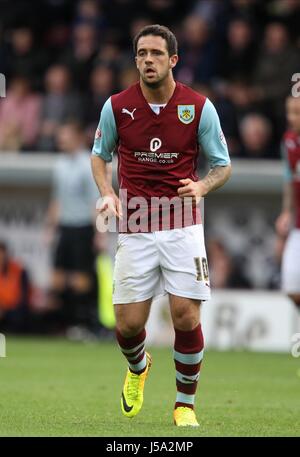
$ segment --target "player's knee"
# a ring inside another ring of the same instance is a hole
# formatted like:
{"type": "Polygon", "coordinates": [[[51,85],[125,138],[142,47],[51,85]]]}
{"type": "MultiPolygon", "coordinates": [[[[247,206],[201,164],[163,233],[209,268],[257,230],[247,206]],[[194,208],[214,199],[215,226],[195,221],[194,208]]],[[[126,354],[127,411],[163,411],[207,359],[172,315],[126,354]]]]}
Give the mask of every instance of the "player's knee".
{"type": "Polygon", "coordinates": [[[143,329],[143,325],[137,322],[124,322],[120,323],[121,322],[117,323],[117,328],[121,335],[126,338],[132,337],[140,333],[143,329]]]}
{"type": "Polygon", "coordinates": [[[196,327],[198,325],[199,321],[199,314],[195,312],[185,308],[181,309],[179,309],[175,311],[173,311],[173,323],[175,328],[179,330],[185,331],[189,331],[196,327]]]}

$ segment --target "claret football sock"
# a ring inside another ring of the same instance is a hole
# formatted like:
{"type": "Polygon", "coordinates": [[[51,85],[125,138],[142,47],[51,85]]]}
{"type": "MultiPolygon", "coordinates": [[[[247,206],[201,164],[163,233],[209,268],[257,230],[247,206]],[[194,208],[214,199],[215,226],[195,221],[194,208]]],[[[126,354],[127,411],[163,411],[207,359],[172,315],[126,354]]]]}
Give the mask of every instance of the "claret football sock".
{"type": "Polygon", "coordinates": [[[144,328],[139,334],[129,338],[122,336],[118,329],[116,329],[116,337],[120,348],[122,352],[127,359],[130,371],[137,374],[141,374],[146,368],[147,364],[147,359],[145,351],[145,344],[146,332],[144,328]]]}
{"type": "Polygon", "coordinates": [[[195,397],[202,359],[203,358],[204,342],[201,326],[201,323],[197,327],[190,331],[175,330],[174,358],[176,370],[176,380],[177,392],[175,408],[182,407],[194,408],[195,397]]]}

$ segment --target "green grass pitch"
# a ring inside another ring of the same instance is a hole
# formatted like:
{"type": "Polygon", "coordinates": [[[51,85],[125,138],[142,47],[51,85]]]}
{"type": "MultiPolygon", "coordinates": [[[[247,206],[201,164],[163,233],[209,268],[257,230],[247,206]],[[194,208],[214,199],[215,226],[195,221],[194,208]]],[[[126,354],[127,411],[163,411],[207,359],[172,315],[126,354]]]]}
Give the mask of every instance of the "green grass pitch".
{"type": "Polygon", "coordinates": [[[199,383],[196,412],[201,426],[196,429],[177,429],[172,422],[172,411],[175,395],[174,371],[171,348],[152,348],[153,366],[146,384],[144,405],[139,415],[132,419],[123,418],[120,408],[120,395],[125,375],[126,364],[116,345],[112,343],[74,343],[61,340],[14,338],[7,336],[7,358],[0,358],[0,436],[150,436],[154,437],[233,436],[300,436],[300,359],[293,358],[290,354],[261,354],[246,352],[206,352],[199,383]]]}

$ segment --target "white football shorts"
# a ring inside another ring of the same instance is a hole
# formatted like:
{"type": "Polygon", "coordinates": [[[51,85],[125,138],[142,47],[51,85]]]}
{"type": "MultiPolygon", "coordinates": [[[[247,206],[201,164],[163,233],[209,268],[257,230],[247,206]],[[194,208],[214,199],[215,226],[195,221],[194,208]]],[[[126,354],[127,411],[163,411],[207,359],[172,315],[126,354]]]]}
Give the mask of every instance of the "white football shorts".
{"type": "Polygon", "coordinates": [[[161,294],[168,293],[182,297],[203,300],[210,300],[210,287],[208,267],[204,239],[203,226],[199,224],[178,229],[141,233],[119,234],[114,271],[113,304],[122,304],[139,302],[161,294]]]}
{"type": "Polygon", "coordinates": [[[282,290],[287,293],[294,294],[300,294],[300,229],[293,229],[290,233],[286,242],[283,255],[282,264],[282,290]]]}

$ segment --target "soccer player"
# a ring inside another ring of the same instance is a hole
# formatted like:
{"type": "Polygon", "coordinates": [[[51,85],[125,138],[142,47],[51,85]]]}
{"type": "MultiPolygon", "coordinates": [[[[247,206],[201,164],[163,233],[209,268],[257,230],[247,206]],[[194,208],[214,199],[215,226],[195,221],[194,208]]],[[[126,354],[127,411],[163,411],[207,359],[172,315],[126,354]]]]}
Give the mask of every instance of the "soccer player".
{"type": "MultiPolygon", "coordinates": [[[[92,153],[92,167],[95,180],[104,200],[99,212],[106,213],[110,198],[110,211],[124,220],[124,208],[131,216],[136,197],[150,203],[154,197],[176,200],[174,207],[170,213],[170,227],[163,230],[165,222],[164,208],[158,210],[150,205],[147,222],[138,230],[128,221],[119,234],[115,265],[113,302],[115,306],[117,342],[129,365],[121,399],[121,410],[126,417],[134,417],[142,408],[144,384],[151,365],[151,357],[145,350],[145,328],[152,300],[160,280],[169,296],[170,307],[175,333],[174,354],[177,392],[174,410],[174,423],[178,426],[199,426],[194,411],[195,397],[203,355],[204,343],[200,320],[200,302],[210,298],[210,287],[202,225],[197,217],[196,204],[201,198],[224,184],[230,176],[231,168],[227,146],[215,108],[207,98],[174,80],[172,71],[178,60],[176,36],[167,28],[158,24],[144,27],[133,40],[136,64],[140,77],[139,82],[108,99],[103,107],[92,153]],[[113,190],[107,178],[106,164],[112,160],[112,153],[116,147],[118,155],[118,173],[120,192],[126,190],[127,196],[120,200],[113,190]],[[199,146],[209,159],[210,172],[200,181],[196,173],[199,146]],[[178,203],[176,199],[181,203],[187,199],[190,203],[190,218],[178,219],[178,203]],[[152,217],[155,212],[158,217],[158,229],[152,230],[152,217]]],[[[145,205],[139,214],[145,223],[145,205]]]]}
{"type": "Polygon", "coordinates": [[[300,211],[300,97],[289,96],[286,101],[286,110],[289,129],[284,133],[282,144],[282,151],[285,167],[285,174],[284,172],[285,183],[283,193],[283,198],[282,211],[276,222],[276,227],[278,235],[284,238],[287,237],[282,260],[282,288],[300,310],[300,211]]]}

